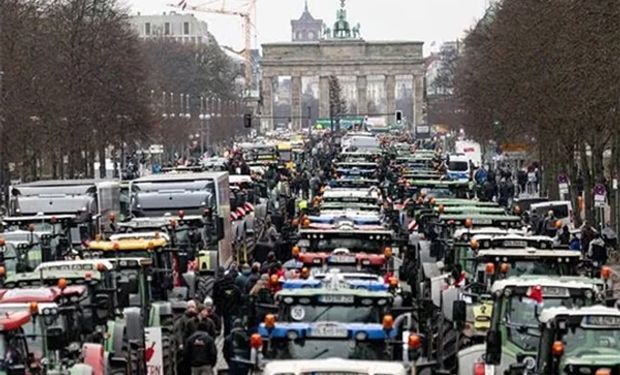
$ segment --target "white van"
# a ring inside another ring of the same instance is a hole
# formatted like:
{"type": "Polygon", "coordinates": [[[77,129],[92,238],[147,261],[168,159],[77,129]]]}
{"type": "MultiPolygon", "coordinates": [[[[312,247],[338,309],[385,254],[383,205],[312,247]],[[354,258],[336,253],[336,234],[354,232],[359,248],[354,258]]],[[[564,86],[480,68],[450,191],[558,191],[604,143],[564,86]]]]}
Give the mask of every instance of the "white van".
{"type": "Polygon", "coordinates": [[[453,154],[449,155],[449,159],[447,165],[447,175],[450,180],[461,181],[468,181],[470,177],[470,160],[468,156],[461,154],[453,154]]]}
{"type": "Polygon", "coordinates": [[[571,201],[549,201],[545,202],[531,204],[530,209],[530,216],[535,212],[539,218],[543,218],[547,215],[548,211],[553,210],[556,219],[561,220],[563,226],[568,226],[569,229],[574,229],[574,213],[571,201]]]}
{"type": "Polygon", "coordinates": [[[343,137],[341,142],[341,146],[344,152],[351,151],[365,152],[369,152],[380,151],[380,144],[378,139],[373,135],[369,133],[351,133],[353,134],[348,134],[343,137]]]}
{"type": "Polygon", "coordinates": [[[481,148],[480,144],[474,141],[468,140],[457,140],[455,143],[455,153],[464,155],[473,163],[475,167],[480,167],[482,164],[482,155],[481,148]]]}

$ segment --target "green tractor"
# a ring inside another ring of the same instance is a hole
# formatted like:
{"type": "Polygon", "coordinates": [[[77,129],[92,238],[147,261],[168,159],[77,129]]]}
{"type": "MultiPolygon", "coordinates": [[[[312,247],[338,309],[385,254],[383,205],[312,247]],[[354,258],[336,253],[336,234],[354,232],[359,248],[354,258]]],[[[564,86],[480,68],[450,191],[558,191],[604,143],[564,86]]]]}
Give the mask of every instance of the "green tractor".
{"type": "MultiPolygon", "coordinates": [[[[545,308],[562,307],[577,308],[591,305],[603,301],[605,297],[604,280],[573,276],[555,277],[533,276],[520,276],[501,280],[494,283],[491,290],[492,299],[490,325],[487,329],[482,331],[487,338],[501,336],[501,354],[499,363],[484,363],[497,373],[504,374],[511,366],[522,363],[529,372],[535,368],[536,352],[540,337],[540,330],[538,326],[538,315],[543,310],[538,299],[543,298],[545,308]],[[536,290],[540,291],[540,297],[536,296],[536,290]]],[[[493,358],[497,350],[483,342],[460,350],[458,354],[458,374],[471,374],[471,371],[482,358],[493,358]]],[[[472,325],[469,321],[465,325],[465,330],[476,331],[475,320],[472,325]]]]}

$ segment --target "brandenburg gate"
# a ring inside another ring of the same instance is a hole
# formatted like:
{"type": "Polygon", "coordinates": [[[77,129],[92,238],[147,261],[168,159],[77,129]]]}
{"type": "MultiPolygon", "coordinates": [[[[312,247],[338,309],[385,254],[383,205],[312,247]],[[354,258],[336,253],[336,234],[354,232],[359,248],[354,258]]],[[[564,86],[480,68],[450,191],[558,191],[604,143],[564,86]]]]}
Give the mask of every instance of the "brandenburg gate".
{"type": "Polygon", "coordinates": [[[387,116],[397,110],[395,98],[397,76],[407,76],[411,81],[413,103],[411,125],[421,124],[423,120],[424,83],[423,42],[411,41],[367,41],[359,38],[359,25],[350,29],[347,19],[343,0],[341,4],[333,30],[323,27],[323,39],[313,42],[296,43],[292,42],[263,44],[262,77],[262,85],[261,128],[266,129],[273,129],[273,97],[274,80],[279,76],[291,76],[290,96],[292,129],[301,129],[302,109],[301,99],[302,93],[302,77],[319,77],[319,117],[326,118],[330,117],[329,76],[356,76],[357,110],[357,115],[364,116],[369,114],[367,103],[367,76],[383,76],[385,99],[387,106],[387,116]]]}

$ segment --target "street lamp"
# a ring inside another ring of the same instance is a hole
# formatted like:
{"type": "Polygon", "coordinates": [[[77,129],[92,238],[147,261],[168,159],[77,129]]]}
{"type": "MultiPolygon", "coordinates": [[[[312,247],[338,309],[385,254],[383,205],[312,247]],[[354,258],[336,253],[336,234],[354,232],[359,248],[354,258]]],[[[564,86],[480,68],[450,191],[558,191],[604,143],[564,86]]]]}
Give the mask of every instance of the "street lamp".
{"type": "Polygon", "coordinates": [[[204,124],[205,114],[204,116],[205,108],[203,100],[204,102],[204,97],[200,95],[200,107],[199,111],[200,131],[201,153],[201,155],[204,155],[205,149],[204,151],[205,146],[204,141],[204,124]]]}
{"type": "Polygon", "coordinates": [[[164,90],[162,93],[162,116],[165,120],[168,116],[167,114],[166,101],[166,93],[164,90]]]}
{"type": "Polygon", "coordinates": [[[191,118],[190,107],[190,94],[186,94],[186,107],[185,118],[189,119],[191,118]]]}
{"type": "Polygon", "coordinates": [[[179,115],[178,113],[179,118],[181,118],[185,117],[183,111],[184,113],[184,100],[185,94],[181,93],[180,96],[180,100],[179,115]]]}

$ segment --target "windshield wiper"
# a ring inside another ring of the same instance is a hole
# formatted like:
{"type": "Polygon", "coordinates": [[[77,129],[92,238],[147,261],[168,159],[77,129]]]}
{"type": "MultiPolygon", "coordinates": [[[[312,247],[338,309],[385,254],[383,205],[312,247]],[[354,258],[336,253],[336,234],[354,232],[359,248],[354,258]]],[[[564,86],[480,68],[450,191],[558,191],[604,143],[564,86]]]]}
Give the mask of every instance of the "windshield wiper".
{"type": "Polygon", "coordinates": [[[327,307],[327,308],[316,316],[312,321],[312,322],[316,322],[317,320],[323,316],[330,310],[335,306],[334,305],[327,307]]]}
{"type": "Polygon", "coordinates": [[[522,324],[518,324],[509,322],[506,322],[506,325],[510,328],[516,329],[517,332],[521,334],[526,334],[530,336],[536,337],[540,337],[540,333],[537,325],[522,324]],[[535,332],[532,330],[536,330],[535,332]]]}
{"type": "Polygon", "coordinates": [[[330,349],[328,348],[325,349],[315,355],[311,358],[313,360],[318,358],[330,351],[330,349]]]}

